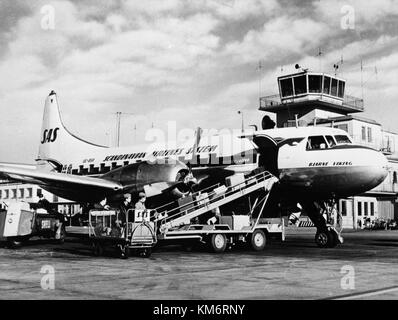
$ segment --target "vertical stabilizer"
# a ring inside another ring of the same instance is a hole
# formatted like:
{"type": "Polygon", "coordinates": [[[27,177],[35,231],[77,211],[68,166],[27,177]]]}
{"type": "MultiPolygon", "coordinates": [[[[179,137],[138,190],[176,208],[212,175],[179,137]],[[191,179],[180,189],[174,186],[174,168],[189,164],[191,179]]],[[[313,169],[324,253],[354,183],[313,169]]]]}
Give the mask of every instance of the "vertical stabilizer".
{"type": "Polygon", "coordinates": [[[60,114],[56,93],[52,90],[46,99],[44,109],[42,126],[39,144],[38,161],[47,161],[60,166],[66,163],[70,163],[80,155],[86,155],[106,147],[94,144],[83,140],[70,133],[63,124],[60,114]]]}

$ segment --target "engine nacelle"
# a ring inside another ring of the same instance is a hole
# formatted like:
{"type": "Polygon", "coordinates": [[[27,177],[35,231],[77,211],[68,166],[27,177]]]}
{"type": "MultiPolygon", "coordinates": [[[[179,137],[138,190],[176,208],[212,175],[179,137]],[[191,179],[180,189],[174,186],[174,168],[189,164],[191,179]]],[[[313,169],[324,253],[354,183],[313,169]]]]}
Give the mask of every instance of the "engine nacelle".
{"type": "Polygon", "coordinates": [[[148,197],[156,196],[169,188],[172,192],[174,184],[178,190],[178,184],[181,184],[189,173],[188,167],[184,163],[177,161],[171,164],[166,163],[158,164],[159,163],[152,164],[145,162],[132,164],[115,169],[101,176],[101,178],[122,184],[123,186],[123,192],[132,193],[136,193],[144,191],[148,197]]]}

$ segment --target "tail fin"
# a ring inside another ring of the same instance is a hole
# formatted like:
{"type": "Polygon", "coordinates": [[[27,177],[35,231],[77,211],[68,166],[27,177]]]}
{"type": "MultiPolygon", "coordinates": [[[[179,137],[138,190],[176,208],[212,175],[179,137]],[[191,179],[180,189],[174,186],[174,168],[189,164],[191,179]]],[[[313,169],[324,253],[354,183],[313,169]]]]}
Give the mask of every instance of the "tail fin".
{"type": "Polygon", "coordinates": [[[107,147],[94,144],[83,140],[70,133],[63,125],[59,110],[56,93],[52,90],[45,102],[45,103],[38,156],[38,161],[47,161],[59,167],[67,163],[73,163],[76,158],[79,154],[86,155],[101,148],[105,148],[107,147]]]}

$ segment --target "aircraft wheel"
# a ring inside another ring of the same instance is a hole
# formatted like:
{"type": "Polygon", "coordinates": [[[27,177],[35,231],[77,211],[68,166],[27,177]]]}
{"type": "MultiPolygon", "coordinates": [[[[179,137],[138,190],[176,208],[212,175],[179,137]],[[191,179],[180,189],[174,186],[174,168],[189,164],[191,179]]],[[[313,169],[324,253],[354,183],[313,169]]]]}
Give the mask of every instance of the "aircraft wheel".
{"type": "Polygon", "coordinates": [[[266,236],[263,230],[257,229],[252,233],[250,241],[251,247],[254,251],[259,251],[263,250],[266,244],[266,236]]]}
{"type": "Polygon", "coordinates": [[[93,248],[93,252],[94,256],[99,257],[97,256],[102,256],[104,251],[103,248],[103,246],[98,242],[92,244],[93,248]]]}
{"type": "Polygon", "coordinates": [[[214,253],[220,253],[224,252],[227,246],[227,240],[225,235],[223,234],[213,234],[211,238],[211,247],[214,253]]]}
{"type": "Polygon", "coordinates": [[[334,238],[334,237],[330,231],[326,230],[322,230],[320,231],[318,230],[315,236],[315,243],[316,243],[318,247],[323,248],[331,247],[332,242],[333,244],[334,238]]]}

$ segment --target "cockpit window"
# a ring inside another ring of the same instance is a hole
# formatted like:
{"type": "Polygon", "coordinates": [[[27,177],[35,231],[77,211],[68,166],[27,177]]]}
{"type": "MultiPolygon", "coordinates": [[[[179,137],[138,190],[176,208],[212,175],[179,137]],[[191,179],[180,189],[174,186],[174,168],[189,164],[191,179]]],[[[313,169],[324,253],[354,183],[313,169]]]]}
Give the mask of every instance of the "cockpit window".
{"type": "Polygon", "coordinates": [[[345,135],[336,135],[333,137],[335,137],[337,144],[350,144],[352,143],[349,137],[345,135]]]}
{"type": "Polygon", "coordinates": [[[326,139],[329,145],[329,147],[332,147],[336,145],[336,143],[333,137],[334,136],[326,136],[326,139]]]}
{"type": "Polygon", "coordinates": [[[308,150],[313,150],[326,149],[327,147],[327,143],[324,137],[325,136],[310,136],[309,138],[308,136],[307,149],[308,150]]]}

